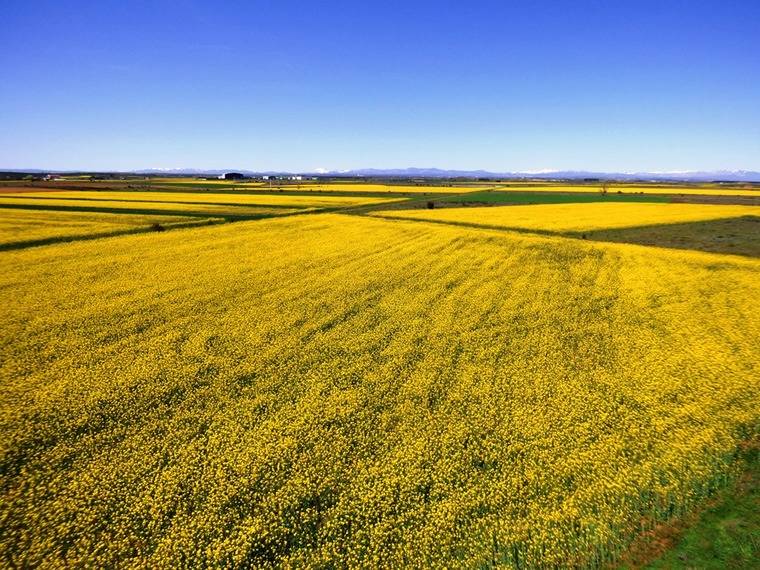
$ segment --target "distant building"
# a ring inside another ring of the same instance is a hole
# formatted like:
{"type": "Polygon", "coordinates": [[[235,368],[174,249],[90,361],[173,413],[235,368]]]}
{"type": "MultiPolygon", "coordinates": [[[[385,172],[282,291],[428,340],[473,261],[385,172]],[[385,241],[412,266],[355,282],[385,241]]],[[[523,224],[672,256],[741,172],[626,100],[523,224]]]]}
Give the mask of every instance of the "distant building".
{"type": "Polygon", "coordinates": [[[303,180],[303,175],[262,175],[261,178],[263,180],[284,180],[299,181],[303,180]]]}
{"type": "Polygon", "coordinates": [[[242,173],[232,172],[228,172],[230,173],[226,173],[219,177],[220,179],[229,180],[240,180],[245,178],[245,177],[242,173]]]}

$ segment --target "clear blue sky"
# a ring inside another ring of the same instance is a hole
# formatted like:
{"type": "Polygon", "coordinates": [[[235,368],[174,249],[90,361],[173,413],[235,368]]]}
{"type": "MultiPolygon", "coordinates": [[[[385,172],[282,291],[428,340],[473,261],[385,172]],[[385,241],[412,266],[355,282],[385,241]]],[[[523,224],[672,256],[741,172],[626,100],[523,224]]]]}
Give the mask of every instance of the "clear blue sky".
{"type": "Polygon", "coordinates": [[[240,1],[3,1],[0,38],[0,168],[116,169],[193,167],[302,170],[417,166],[502,171],[548,169],[643,170],[760,169],[760,0],[675,1],[347,1],[342,2],[240,1]]]}

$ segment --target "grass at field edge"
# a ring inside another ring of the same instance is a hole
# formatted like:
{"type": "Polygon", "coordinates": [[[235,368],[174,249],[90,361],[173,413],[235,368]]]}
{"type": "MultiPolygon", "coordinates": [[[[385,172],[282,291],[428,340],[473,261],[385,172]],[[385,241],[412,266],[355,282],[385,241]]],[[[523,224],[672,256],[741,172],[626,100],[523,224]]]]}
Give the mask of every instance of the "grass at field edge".
{"type": "Polygon", "coordinates": [[[658,525],[655,529],[640,536],[617,564],[612,567],[622,570],[646,569],[655,570],[682,568],[712,570],[760,568],[760,439],[756,438],[744,444],[739,461],[742,466],[741,475],[728,486],[723,489],[703,508],[686,517],[658,525]]]}
{"type": "Polygon", "coordinates": [[[184,222],[178,222],[162,224],[154,224],[146,226],[134,228],[89,234],[78,234],[59,236],[30,240],[21,240],[4,244],[0,244],[0,252],[16,250],[68,242],[83,241],[138,234],[183,229],[195,228],[226,223],[227,220],[220,218],[209,218],[184,222]]]}

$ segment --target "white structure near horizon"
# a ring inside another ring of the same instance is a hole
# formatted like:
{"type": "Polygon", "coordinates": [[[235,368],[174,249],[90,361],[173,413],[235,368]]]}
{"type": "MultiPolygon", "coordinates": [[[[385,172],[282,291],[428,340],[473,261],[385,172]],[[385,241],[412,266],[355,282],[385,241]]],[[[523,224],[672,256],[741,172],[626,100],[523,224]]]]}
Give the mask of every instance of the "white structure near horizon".
{"type": "Polygon", "coordinates": [[[286,180],[299,181],[303,180],[303,176],[301,175],[282,176],[268,175],[261,175],[262,180],[277,180],[275,179],[286,180]]]}

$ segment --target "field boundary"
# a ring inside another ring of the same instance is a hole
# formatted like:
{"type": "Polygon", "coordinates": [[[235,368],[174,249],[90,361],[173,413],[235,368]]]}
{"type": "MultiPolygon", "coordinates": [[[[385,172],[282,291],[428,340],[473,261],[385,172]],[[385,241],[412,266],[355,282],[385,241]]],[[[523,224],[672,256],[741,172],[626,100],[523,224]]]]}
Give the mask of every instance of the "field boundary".
{"type": "MultiPolygon", "coordinates": [[[[533,228],[525,228],[510,226],[501,226],[458,221],[427,219],[400,216],[370,215],[368,217],[387,220],[428,223],[447,226],[454,226],[466,228],[502,232],[507,232],[548,237],[553,237],[608,244],[614,243],[679,251],[697,251],[717,255],[725,255],[736,256],[747,259],[757,259],[757,255],[735,252],[721,251],[692,247],[679,247],[625,240],[598,239],[604,236],[594,236],[596,232],[610,232],[614,230],[575,230],[563,232],[533,228]]],[[[682,225],[681,221],[662,224],[653,224],[615,228],[615,231],[661,228],[682,225]]],[[[748,218],[756,218],[756,216],[749,215],[736,217],[718,218],[703,221],[708,222],[748,218]]]]}
{"type": "Polygon", "coordinates": [[[0,209],[18,209],[44,211],[60,211],[79,212],[102,213],[148,215],[178,216],[204,218],[214,217],[230,220],[255,220],[273,217],[281,217],[306,213],[311,213],[324,210],[308,210],[278,214],[237,214],[200,212],[189,210],[162,210],[119,208],[101,208],[85,206],[80,207],[76,206],[9,204],[0,203],[0,209]]]}
{"type": "Polygon", "coordinates": [[[59,236],[0,244],[0,252],[19,250],[35,247],[64,243],[93,240],[106,238],[140,234],[145,233],[155,233],[180,229],[187,229],[203,227],[215,225],[222,225],[228,222],[220,218],[210,218],[210,219],[162,224],[157,224],[160,228],[152,225],[122,230],[115,230],[107,232],[101,232],[93,234],[84,234],[64,236],[59,236]]]}
{"type": "MultiPolygon", "coordinates": [[[[614,564],[610,565],[607,569],[633,570],[669,567],[675,556],[681,564],[698,564],[700,561],[688,560],[695,555],[709,558],[713,555],[706,548],[693,554],[688,551],[687,539],[692,535],[700,536],[708,543],[711,529],[711,518],[716,518],[716,512],[723,509],[731,511],[736,509],[735,503],[742,505],[751,503],[753,499],[752,495],[757,493],[760,471],[760,439],[756,436],[739,444],[736,462],[739,471],[708,499],[684,515],[660,522],[651,529],[639,534],[614,564]]],[[[740,555],[751,557],[756,556],[760,550],[760,538],[749,530],[746,536],[747,544],[737,549],[740,555]]],[[[739,566],[729,563],[734,561],[721,560],[721,564],[729,562],[726,567],[741,568],[746,560],[738,561],[739,566]]],[[[700,564],[693,568],[703,568],[700,564]]],[[[753,507],[746,505],[748,510],[753,507]]],[[[729,512],[732,516],[737,513],[729,512]]]]}
{"type": "Polygon", "coordinates": [[[302,209],[313,208],[310,206],[306,206],[275,204],[239,203],[195,201],[187,202],[168,200],[151,200],[124,198],[103,198],[81,197],[74,197],[22,196],[4,195],[0,194],[0,207],[6,207],[1,203],[5,199],[13,199],[20,198],[26,200],[47,200],[76,201],[107,202],[124,202],[146,204],[168,204],[197,206],[218,206],[241,207],[254,207],[278,209],[302,209]]]}

